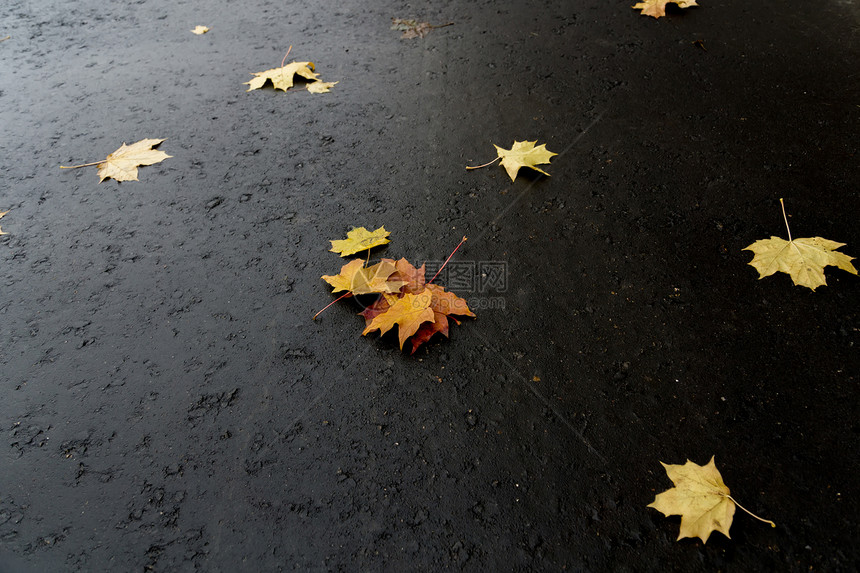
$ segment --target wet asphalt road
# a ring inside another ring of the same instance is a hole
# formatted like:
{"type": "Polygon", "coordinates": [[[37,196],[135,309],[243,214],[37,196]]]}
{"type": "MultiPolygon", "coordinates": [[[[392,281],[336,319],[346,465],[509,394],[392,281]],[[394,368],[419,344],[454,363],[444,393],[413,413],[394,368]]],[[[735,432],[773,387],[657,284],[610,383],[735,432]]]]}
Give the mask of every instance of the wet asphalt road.
{"type": "Polygon", "coordinates": [[[784,196],[794,236],[821,236],[848,244],[842,251],[860,257],[858,226],[860,7],[855,0],[767,4],[713,0],[658,20],[639,16],[624,2],[439,2],[145,1],[138,2],[9,0],[0,7],[0,97],[0,186],[2,285],[0,300],[0,571],[553,570],[594,571],[851,571],[860,560],[858,549],[858,278],[830,268],[826,286],[810,293],[781,275],[759,281],[743,247],[770,235],[786,236],[778,201],[784,196]],[[336,272],[344,262],[327,248],[354,225],[391,230],[391,243],[372,256],[439,262],[467,235],[445,284],[470,302],[477,315],[411,356],[398,350],[396,336],[363,336],[358,303],[343,300],[313,322],[310,317],[334,298],[320,276],[336,272]],[[645,506],[671,485],[659,463],[707,462],[712,455],[738,502],[778,524],[774,529],[738,512],[728,538],[675,541],[679,524],[645,506]],[[61,172],[57,166],[92,161],[142,138],[167,138],[160,148],[173,157],[140,170],[140,182],[98,182],[95,168],[61,172]],[[311,60],[325,81],[340,81],[329,94],[244,90],[251,73],[277,66],[291,44],[290,59],[311,60]],[[556,153],[545,177],[522,175],[512,183],[498,166],[467,172],[516,140],[537,140],[556,153]],[[405,41],[389,28],[393,16],[454,25],[405,41]],[[212,29],[202,37],[189,33],[199,23],[212,29]]]}

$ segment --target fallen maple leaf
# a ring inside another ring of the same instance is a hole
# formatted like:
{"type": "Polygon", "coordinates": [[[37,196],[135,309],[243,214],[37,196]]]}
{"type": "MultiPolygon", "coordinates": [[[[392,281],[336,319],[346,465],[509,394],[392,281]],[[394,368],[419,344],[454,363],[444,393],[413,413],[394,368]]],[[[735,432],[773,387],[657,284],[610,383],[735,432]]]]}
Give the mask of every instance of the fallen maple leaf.
{"type": "Polygon", "coordinates": [[[402,31],[401,39],[422,38],[426,36],[432,29],[453,25],[453,22],[440,25],[432,25],[428,22],[419,22],[414,19],[406,19],[392,18],[392,23],[391,30],[402,31]]]}
{"type": "Polygon", "coordinates": [[[712,531],[718,531],[730,538],[729,532],[736,505],[757,519],[776,527],[773,522],[756,516],[741,506],[731,497],[729,489],[724,483],[712,457],[706,466],[700,466],[689,460],[683,465],[662,464],[675,487],[656,495],[655,500],[647,506],[658,510],[667,516],[680,514],[681,522],[678,540],[687,537],[699,537],[705,544],[712,531]]]}
{"type": "Polygon", "coordinates": [[[392,277],[405,282],[401,290],[405,293],[417,294],[421,292],[425,289],[425,271],[426,264],[422,264],[421,268],[417,268],[410,264],[404,257],[395,262],[396,272],[392,277]]]}
{"type": "Polygon", "coordinates": [[[394,302],[386,311],[376,316],[361,334],[366,335],[375,330],[379,330],[382,336],[396,324],[400,326],[398,331],[401,351],[406,339],[413,335],[423,323],[434,319],[434,311],[430,307],[432,296],[430,292],[426,290],[419,294],[405,294],[394,302]]]}
{"type": "Polygon", "coordinates": [[[347,233],[347,239],[337,240],[331,240],[332,245],[331,252],[339,253],[342,257],[351,255],[364,250],[368,250],[374,247],[386,244],[390,242],[387,237],[391,234],[382,227],[370,232],[365,227],[354,228],[347,233]]]}
{"type": "MultiPolygon", "coordinates": [[[[412,355],[424,343],[429,341],[437,332],[449,337],[449,326],[448,317],[452,315],[461,315],[475,317],[474,313],[469,309],[465,300],[437,285],[428,284],[427,289],[431,292],[432,296],[430,307],[434,312],[434,318],[432,322],[422,324],[410,340],[412,344],[412,355]]],[[[458,324],[456,318],[451,317],[458,324]]]]}
{"type": "Polygon", "coordinates": [[[331,82],[315,81],[310,83],[307,87],[307,91],[314,93],[328,93],[333,86],[340,82],[331,82]]]}
{"type": "MultiPolygon", "coordinates": [[[[3,211],[5,212],[0,212],[0,219],[1,219],[10,211],[3,211]]],[[[0,235],[4,235],[9,234],[2,231],[2,228],[0,228],[0,235]]]]}
{"type": "Polygon", "coordinates": [[[675,4],[680,8],[685,8],[698,5],[695,0],[646,0],[643,2],[639,2],[631,7],[634,9],[641,9],[641,14],[657,18],[665,16],[665,5],[670,3],[675,4]]]}
{"type": "Polygon", "coordinates": [[[520,168],[527,167],[548,176],[550,175],[535,165],[540,164],[549,164],[551,157],[557,154],[547,150],[545,144],[535,147],[536,141],[531,142],[525,141],[515,141],[510,151],[494,144],[498,154],[497,158],[483,165],[477,166],[467,166],[466,169],[469,170],[485,167],[501,159],[500,165],[504,167],[512,181],[514,181],[520,168]]]}
{"type": "Polygon", "coordinates": [[[393,303],[397,300],[397,296],[390,294],[382,294],[375,302],[358,314],[365,318],[366,326],[369,326],[375,317],[387,311],[393,303]]]}
{"type": "Polygon", "coordinates": [[[783,199],[780,199],[789,240],[773,236],[769,239],[759,240],[743,249],[754,253],[754,258],[748,263],[759,271],[759,280],[780,271],[790,275],[795,285],[808,287],[814,291],[819,286],[826,285],[824,267],[830,264],[857,276],[857,270],[850,261],[854,258],[835,250],[846,244],[818,237],[792,239],[785,212],[783,199]]]}
{"type": "Polygon", "coordinates": [[[314,64],[311,62],[296,62],[295,61],[281,67],[253,73],[255,77],[251,80],[244,83],[250,86],[247,91],[263,88],[267,81],[271,81],[274,88],[286,91],[294,85],[293,79],[295,74],[312,81],[317,81],[319,74],[314,73],[314,64]]]}
{"type": "Polygon", "coordinates": [[[338,275],[320,277],[334,287],[333,293],[348,290],[354,295],[377,293],[397,293],[405,282],[396,280],[389,282],[389,277],[396,271],[395,262],[390,259],[384,259],[379,263],[365,268],[362,259],[356,259],[344,265],[338,275]]]}
{"type": "Polygon", "coordinates": [[[207,33],[209,30],[209,28],[205,26],[199,25],[194,28],[191,32],[197,35],[201,35],[207,33]]]}
{"type": "Polygon", "coordinates": [[[451,292],[446,291],[440,285],[428,284],[426,288],[432,293],[431,307],[436,311],[448,315],[459,315],[473,317],[477,316],[468,308],[466,300],[451,292]]]}
{"type": "Polygon", "coordinates": [[[153,149],[166,139],[144,139],[128,146],[124,142],[119,149],[108,155],[106,159],[101,161],[72,166],[60,166],[61,169],[72,169],[95,165],[99,167],[98,173],[100,182],[107,178],[112,178],[118,181],[138,181],[138,167],[158,163],[171,156],[162,151],[153,149]]]}

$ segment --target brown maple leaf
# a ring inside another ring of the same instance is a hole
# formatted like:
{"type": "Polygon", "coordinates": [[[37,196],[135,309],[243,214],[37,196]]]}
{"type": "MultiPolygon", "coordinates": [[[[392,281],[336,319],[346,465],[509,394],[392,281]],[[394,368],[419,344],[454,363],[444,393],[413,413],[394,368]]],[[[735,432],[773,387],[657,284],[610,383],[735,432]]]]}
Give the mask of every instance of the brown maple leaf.
{"type": "Polygon", "coordinates": [[[414,19],[406,19],[392,18],[392,24],[391,29],[394,30],[402,31],[401,39],[422,38],[426,36],[432,29],[453,25],[453,22],[440,25],[432,25],[428,22],[419,22],[414,19]]]}
{"type": "Polygon", "coordinates": [[[410,340],[412,344],[412,355],[420,345],[430,340],[437,332],[449,337],[449,316],[456,324],[460,323],[451,315],[457,315],[475,317],[474,313],[469,309],[466,301],[455,294],[444,290],[441,286],[430,284],[425,286],[432,296],[430,307],[434,312],[433,321],[422,325],[410,340]]]}
{"type": "Polygon", "coordinates": [[[405,258],[402,258],[395,263],[396,267],[396,272],[390,277],[394,280],[399,280],[405,283],[400,292],[406,293],[417,294],[423,291],[425,287],[425,270],[426,264],[422,264],[421,268],[417,268],[410,264],[405,258]]]}
{"type": "Polygon", "coordinates": [[[369,326],[375,317],[385,312],[390,308],[391,304],[397,300],[397,297],[393,295],[381,296],[372,304],[358,314],[365,318],[366,326],[369,326]]]}
{"type": "Polygon", "coordinates": [[[436,333],[440,333],[446,337],[449,337],[449,327],[448,318],[445,314],[434,311],[434,317],[433,321],[422,324],[416,332],[410,339],[412,346],[411,354],[414,354],[419,347],[430,340],[436,333]]]}
{"type": "Polygon", "coordinates": [[[477,316],[468,308],[466,300],[449,291],[445,291],[443,287],[429,283],[426,288],[432,293],[431,307],[436,311],[448,315],[459,315],[473,317],[477,316]]]}

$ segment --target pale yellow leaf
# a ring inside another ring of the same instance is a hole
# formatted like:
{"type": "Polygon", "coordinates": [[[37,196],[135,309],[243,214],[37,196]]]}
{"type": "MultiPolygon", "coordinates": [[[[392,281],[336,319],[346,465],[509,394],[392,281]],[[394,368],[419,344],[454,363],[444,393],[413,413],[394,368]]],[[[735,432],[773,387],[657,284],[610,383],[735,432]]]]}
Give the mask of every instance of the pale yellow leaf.
{"type": "Polygon", "coordinates": [[[365,268],[362,259],[356,259],[344,265],[338,275],[321,276],[321,278],[334,287],[333,293],[344,291],[349,291],[355,295],[375,293],[397,293],[406,282],[397,280],[389,281],[388,278],[396,271],[395,262],[390,259],[384,259],[379,263],[365,268]]]}
{"type": "Polygon", "coordinates": [[[669,465],[661,462],[675,487],[657,495],[649,506],[667,515],[681,515],[681,522],[678,540],[687,537],[699,537],[705,544],[712,531],[718,531],[730,538],[729,532],[735,510],[735,503],[730,497],[730,490],[724,483],[712,457],[708,465],[700,466],[689,460],[683,465],[669,465]]]}
{"type": "Polygon", "coordinates": [[[748,263],[759,271],[760,279],[778,272],[782,272],[790,275],[795,285],[808,287],[814,291],[819,286],[826,285],[824,268],[830,264],[857,276],[857,270],[850,261],[854,258],[835,250],[846,244],[818,237],[794,239],[790,241],[773,236],[769,239],[758,240],[744,249],[754,252],[754,258],[748,263]]]}
{"type": "Polygon", "coordinates": [[[330,82],[316,81],[308,84],[307,91],[314,93],[328,93],[333,86],[340,82],[330,82]]]}
{"type": "Polygon", "coordinates": [[[549,174],[535,166],[539,164],[549,164],[551,156],[558,155],[547,150],[545,144],[535,147],[536,141],[531,142],[525,141],[515,141],[511,150],[504,149],[494,144],[498,154],[501,159],[501,164],[505,169],[512,181],[514,181],[518,172],[521,167],[528,167],[545,175],[549,176],[549,174]]]}
{"type": "Polygon", "coordinates": [[[314,64],[311,62],[292,62],[282,67],[275,68],[260,72],[252,73],[255,77],[251,80],[244,83],[250,86],[247,91],[250,91],[261,88],[265,85],[267,81],[271,81],[275,89],[279,89],[285,91],[292,87],[294,76],[298,75],[308,80],[317,81],[319,74],[314,73],[314,64]]]}
{"type": "Polygon", "coordinates": [[[641,14],[657,18],[665,16],[665,6],[670,3],[675,4],[680,8],[685,8],[698,5],[695,0],[646,0],[635,5],[631,8],[641,10],[641,14]]]}
{"type": "MultiPolygon", "coordinates": [[[[0,219],[1,219],[10,211],[3,211],[5,212],[0,212],[0,219]]],[[[9,234],[2,231],[2,228],[0,228],[0,235],[4,235],[9,234]]]]}
{"type": "Polygon", "coordinates": [[[153,149],[166,139],[144,139],[129,146],[124,143],[119,149],[108,155],[104,161],[96,163],[98,167],[99,183],[108,178],[112,178],[118,181],[138,181],[138,167],[158,163],[171,156],[162,151],[153,149]]]}
{"type": "Polygon", "coordinates": [[[194,28],[191,32],[197,35],[201,35],[207,33],[209,30],[209,28],[205,26],[199,25],[194,28]]]}
{"type": "Polygon", "coordinates": [[[387,237],[391,234],[383,226],[371,232],[364,227],[354,228],[347,233],[347,239],[339,240],[331,240],[332,247],[329,251],[338,253],[343,257],[381,245],[391,242],[387,237]]]}

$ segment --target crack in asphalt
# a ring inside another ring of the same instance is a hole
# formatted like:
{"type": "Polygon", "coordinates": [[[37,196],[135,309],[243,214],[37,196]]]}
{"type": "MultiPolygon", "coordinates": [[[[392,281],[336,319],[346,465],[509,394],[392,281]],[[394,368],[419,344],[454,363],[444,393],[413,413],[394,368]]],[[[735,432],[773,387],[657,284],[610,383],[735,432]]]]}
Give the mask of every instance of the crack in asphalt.
{"type": "Polygon", "coordinates": [[[556,417],[560,421],[585,445],[589,452],[593,454],[605,464],[607,460],[597,449],[593,447],[589,441],[584,435],[584,426],[582,430],[577,429],[562,413],[557,410],[551,402],[538,391],[527,377],[523,375],[506,359],[502,353],[491,345],[489,341],[474,329],[470,329],[470,332],[483,342],[488,348],[492,350],[509,369],[512,373],[521,378],[529,389],[556,417]]]}

